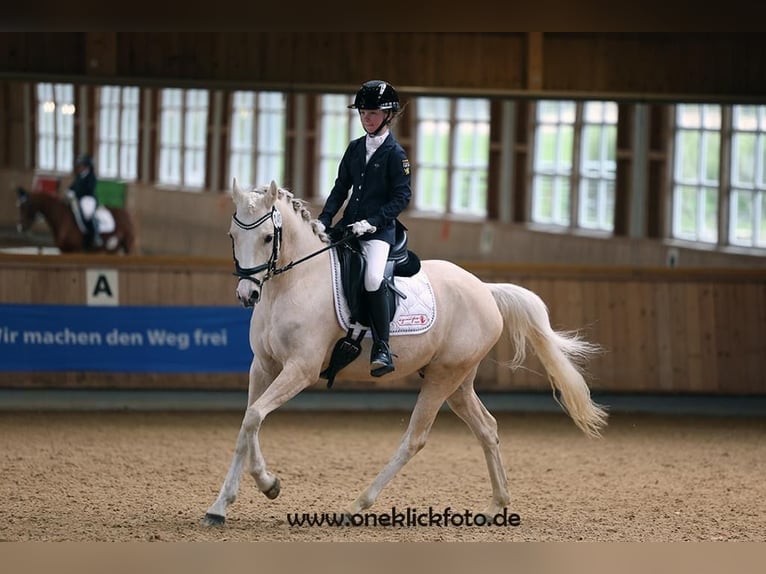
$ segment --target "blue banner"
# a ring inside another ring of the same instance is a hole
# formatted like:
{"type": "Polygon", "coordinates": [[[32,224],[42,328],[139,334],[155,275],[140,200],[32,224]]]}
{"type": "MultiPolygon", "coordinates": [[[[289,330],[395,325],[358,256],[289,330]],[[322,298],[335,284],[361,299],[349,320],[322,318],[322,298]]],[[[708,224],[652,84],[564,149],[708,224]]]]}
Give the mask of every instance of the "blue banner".
{"type": "Polygon", "coordinates": [[[56,305],[2,304],[0,308],[0,371],[42,372],[51,371],[143,372],[160,373],[241,372],[248,372],[252,357],[249,342],[249,323],[252,311],[237,307],[114,306],[110,307],[56,305]]]}

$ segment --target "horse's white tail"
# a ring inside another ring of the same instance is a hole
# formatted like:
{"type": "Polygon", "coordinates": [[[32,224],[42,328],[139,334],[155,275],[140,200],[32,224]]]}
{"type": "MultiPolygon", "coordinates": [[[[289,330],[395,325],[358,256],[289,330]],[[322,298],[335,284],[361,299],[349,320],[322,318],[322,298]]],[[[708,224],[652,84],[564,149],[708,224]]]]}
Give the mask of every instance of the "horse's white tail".
{"type": "Polygon", "coordinates": [[[582,431],[589,436],[600,437],[600,429],[606,425],[607,415],[605,409],[592,401],[589,388],[576,365],[601,351],[599,347],[581,339],[577,332],[558,332],[551,328],[547,306],[540,297],[531,291],[517,285],[501,283],[487,283],[503,316],[515,350],[514,358],[507,365],[514,370],[523,363],[526,355],[526,340],[530,341],[536,354],[545,368],[554,392],[554,397],[582,431]],[[556,396],[556,389],[560,392],[563,406],[556,396]]]}

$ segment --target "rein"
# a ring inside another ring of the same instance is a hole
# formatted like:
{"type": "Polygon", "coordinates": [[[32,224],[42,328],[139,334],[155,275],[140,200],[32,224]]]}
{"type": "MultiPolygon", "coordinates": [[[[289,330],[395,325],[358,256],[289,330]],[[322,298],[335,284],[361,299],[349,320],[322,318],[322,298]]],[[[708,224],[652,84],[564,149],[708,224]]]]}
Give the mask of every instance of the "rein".
{"type": "Polygon", "coordinates": [[[236,271],[232,274],[242,279],[246,279],[252,281],[260,287],[271,278],[290,270],[297,265],[341,244],[345,243],[354,237],[353,233],[348,234],[324,247],[297,260],[291,262],[281,267],[277,267],[276,263],[279,256],[282,234],[282,222],[281,213],[273,206],[271,211],[252,223],[245,223],[238,219],[235,212],[232,218],[236,225],[243,230],[253,230],[270,219],[275,229],[271,256],[267,262],[250,268],[242,268],[239,263],[234,252],[234,242],[232,237],[232,248],[236,271]],[[252,276],[264,270],[268,271],[262,280],[252,276]]]}

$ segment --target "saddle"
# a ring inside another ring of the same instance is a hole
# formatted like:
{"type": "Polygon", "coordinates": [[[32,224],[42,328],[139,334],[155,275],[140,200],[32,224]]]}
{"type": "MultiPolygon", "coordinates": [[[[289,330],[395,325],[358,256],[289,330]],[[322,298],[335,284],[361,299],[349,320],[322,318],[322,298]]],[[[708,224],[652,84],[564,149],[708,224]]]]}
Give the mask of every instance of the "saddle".
{"type": "MultiPolygon", "coordinates": [[[[342,288],[351,314],[351,323],[369,328],[369,313],[363,293],[366,262],[361,250],[360,242],[355,236],[335,248],[340,263],[342,288]]],[[[384,284],[388,287],[387,291],[390,313],[389,320],[393,320],[400,299],[406,299],[406,295],[397,288],[394,281],[394,276],[411,277],[420,271],[421,265],[420,258],[406,247],[408,239],[406,227],[396,220],[395,244],[391,247],[384,271],[384,284]]],[[[327,387],[331,388],[337,373],[358,357],[361,352],[361,342],[367,332],[363,327],[355,338],[353,325],[344,337],[336,342],[328,368],[320,372],[320,377],[328,380],[327,387]]],[[[330,229],[328,233],[333,243],[341,238],[342,230],[330,229]]]]}
{"type": "MultiPolygon", "coordinates": [[[[107,207],[103,205],[97,205],[92,220],[97,234],[104,234],[113,233],[116,229],[116,223],[114,217],[107,207]]],[[[65,200],[73,214],[77,226],[83,236],[87,233],[86,225],[84,220],[79,201],[73,192],[68,192],[65,196],[65,200]]]]}

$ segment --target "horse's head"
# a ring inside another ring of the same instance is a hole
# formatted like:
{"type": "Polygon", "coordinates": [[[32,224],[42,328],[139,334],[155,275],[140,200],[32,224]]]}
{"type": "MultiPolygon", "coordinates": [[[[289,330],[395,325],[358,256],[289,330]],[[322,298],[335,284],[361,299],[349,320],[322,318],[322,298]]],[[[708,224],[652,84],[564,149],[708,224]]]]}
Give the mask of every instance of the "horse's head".
{"type": "Polygon", "coordinates": [[[235,274],[240,278],[235,293],[244,307],[253,307],[259,300],[263,283],[270,278],[276,267],[280,254],[282,230],[282,215],[277,205],[280,191],[273,180],[269,187],[246,191],[240,189],[234,179],[232,199],[235,205],[235,210],[228,233],[232,240],[233,256],[235,264],[235,274]]]}
{"type": "Polygon", "coordinates": [[[34,224],[38,211],[35,204],[30,195],[27,191],[20,187],[17,187],[17,203],[19,218],[17,224],[17,229],[20,233],[26,231],[34,224]]]}

